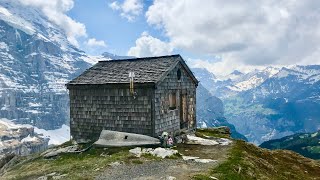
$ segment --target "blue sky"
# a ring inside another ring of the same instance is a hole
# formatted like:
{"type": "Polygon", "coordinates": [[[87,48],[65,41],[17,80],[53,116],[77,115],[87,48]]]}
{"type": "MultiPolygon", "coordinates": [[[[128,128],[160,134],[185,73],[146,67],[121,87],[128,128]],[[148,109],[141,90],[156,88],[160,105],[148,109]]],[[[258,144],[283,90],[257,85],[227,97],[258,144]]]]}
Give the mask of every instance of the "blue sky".
{"type": "MultiPolygon", "coordinates": [[[[105,51],[120,55],[128,55],[140,57],[147,56],[155,56],[180,53],[192,67],[203,67],[212,72],[223,74],[229,73],[236,69],[242,71],[247,71],[254,68],[263,68],[267,66],[283,66],[299,64],[320,64],[320,11],[320,1],[316,0],[292,1],[283,0],[275,1],[253,0],[245,1],[231,0],[227,2],[216,0],[197,0],[97,0],[93,1],[83,0],[51,0],[59,3],[66,3],[66,8],[60,13],[64,13],[73,20],[72,24],[78,24],[77,28],[85,32],[79,33],[77,39],[79,46],[89,54],[98,55],[105,51]],[[80,28],[79,23],[86,28],[80,28]]],[[[47,4],[40,1],[26,0],[29,2],[47,4]]],[[[60,12],[61,7],[57,5],[55,10],[60,12]]]]}
{"type": "MultiPolygon", "coordinates": [[[[134,21],[130,22],[126,19],[120,16],[118,12],[111,9],[109,5],[112,1],[100,0],[95,0],[94,2],[86,0],[76,0],[73,8],[68,13],[69,16],[79,22],[85,24],[88,36],[101,40],[105,41],[107,47],[100,50],[101,51],[93,52],[98,54],[103,52],[103,50],[116,54],[121,55],[126,55],[130,47],[134,46],[135,42],[145,30],[150,34],[160,39],[165,40],[160,30],[148,25],[143,14],[136,17],[134,21]]],[[[149,3],[144,4],[144,12],[150,4],[148,0],[149,3]]],[[[81,47],[86,50],[85,46],[81,47]]]]}

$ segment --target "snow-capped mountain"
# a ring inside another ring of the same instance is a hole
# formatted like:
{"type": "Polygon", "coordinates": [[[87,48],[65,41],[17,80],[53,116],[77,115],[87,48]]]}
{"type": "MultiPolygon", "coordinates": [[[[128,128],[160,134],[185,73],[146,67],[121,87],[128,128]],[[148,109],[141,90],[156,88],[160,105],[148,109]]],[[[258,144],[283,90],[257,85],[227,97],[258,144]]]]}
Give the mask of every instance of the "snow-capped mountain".
{"type": "Polygon", "coordinates": [[[261,70],[256,69],[248,73],[243,73],[237,70],[234,71],[227,76],[217,77],[212,73],[205,69],[199,68],[194,68],[193,70],[200,81],[212,94],[218,97],[223,98],[233,96],[241,92],[249,90],[257,87],[269,78],[276,74],[280,71],[280,68],[274,67],[268,67],[261,70]]]}
{"type": "Polygon", "coordinates": [[[263,83],[266,80],[274,75],[279,72],[279,68],[268,67],[262,70],[255,70],[246,74],[242,74],[238,75],[238,77],[233,79],[233,84],[229,86],[227,86],[230,90],[237,91],[245,91],[256,87],[263,83]]]}
{"type": "Polygon", "coordinates": [[[66,82],[90,66],[95,62],[82,51],[78,49],[69,42],[64,32],[60,28],[50,21],[39,11],[30,7],[26,8],[15,1],[10,1],[4,0],[0,2],[0,104],[0,117],[7,118],[22,123],[28,123],[44,129],[54,129],[59,128],[68,121],[68,97],[65,85],[66,82]]]}
{"type": "Polygon", "coordinates": [[[320,65],[310,65],[306,66],[294,66],[290,68],[283,67],[279,72],[267,79],[262,83],[254,89],[252,89],[245,93],[253,98],[251,99],[256,99],[268,97],[278,98],[281,97],[288,99],[299,99],[312,98],[319,101],[320,88],[317,86],[320,80],[320,65]]]}
{"type": "MultiPolygon", "coordinates": [[[[252,142],[259,144],[264,141],[276,138],[280,138],[284,136],[299,132],[312,132],[320,129],[320,65],[296,66],[277,68],[279,67],[268,67],[262,70],[255,70],[245,74],[235,73],[239,76],[229,75],[233,78],[216,79],[209,84],[204,86],[214,95],[222,99],[225,106],[225,115],[230,123],[234,124],[237,130],[248,138],[252,142]]],[[[197,78],[201,81],[209,75],[203,76],[199,73],[197,78]]]]}

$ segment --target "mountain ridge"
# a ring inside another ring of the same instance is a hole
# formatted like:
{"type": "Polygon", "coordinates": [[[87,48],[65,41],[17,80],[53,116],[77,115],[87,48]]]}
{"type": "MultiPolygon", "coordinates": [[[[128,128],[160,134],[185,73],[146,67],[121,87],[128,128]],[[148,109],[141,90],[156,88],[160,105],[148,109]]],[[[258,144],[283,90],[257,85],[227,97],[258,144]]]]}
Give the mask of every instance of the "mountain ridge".
{"type": "Polygon", "coordinates": [[[235,125],[237,131],[246,136],[249,141],[259,144],[268,140],[281,137],[300,132],[313,132],[320,128],[319,110],[320,106],[320,65],[296,65],[281,68],[277,67],[268,67],[262,70],[254,70],[248,73],[233,79],[222,80],[217,78],[213,79],[205,78],[210,76],[215,77],[215,75],[204,69],[195,69],[195,71],[202,71],[203,74],[207,73],[207,75],[198,77],[200,82],[204,81],[209,84],[203,85],[215,96],[221,98],[225,106],[225,115],[230,123],[235,125]],[[248,85],[247,88],[238,89],[239,83],[248,85]]]}
{"type": "Polygon", "coordinates": [[[314,159],[320,159],[320,131],[316,131],[318,132],[310,133],[299,133],[292,135],[283,137],[279,139],[275,139],[268,141],[263,142],[260,146],[260,147],[269,149],[273,150],[278,149],[282,149],[291,150],[296,152],[306,157],[314,159]]]}

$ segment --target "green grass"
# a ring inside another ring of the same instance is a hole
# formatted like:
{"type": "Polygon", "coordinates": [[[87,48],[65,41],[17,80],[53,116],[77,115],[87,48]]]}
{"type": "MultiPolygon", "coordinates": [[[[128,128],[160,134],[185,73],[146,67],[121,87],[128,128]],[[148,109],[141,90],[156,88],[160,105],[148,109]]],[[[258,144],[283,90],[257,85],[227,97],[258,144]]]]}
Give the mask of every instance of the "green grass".
{"type": "Polygon", "coordinates": [[[159,161],[163,159],[160,157],[154,156],[151,154],[142,154],[141,157],[142,157],[149,160],[154,160],[159,161]]]}
{"type": "Polygon", "coordinates": [[[231,149],[229,158],[228,159],[228,160],[220,165],[215,169],[214,169],[212,173],[222,174],[220,178],[225,179],[232,179],[245,180],[248,178],[240,171],[246,171],[248,167],[247,166],[243,160],[244,156],[243,149],[243,145],[241,141],[236,141],[236,145],[231,149]]]}
{"type": "Polygon", "coordinates": [[[192,177],[193,180],[211,180],[213,179],[208,176],[209,175],[202,174],[198,174],[192,177]]]}
{"type": "Polygon", "coordinates": [[[309,152],[310,150],[310,153],[317,154],[319,154],[320,152],[320,146],[309,146],[307,147],[306,147],[309,152]]]}
{"type": "Polygon", "coordinates": [[[229,179],[236,180],[265,179],[316,179],[320,177],[320,164],[314,160],[308,159],[293,152],[280,150],[272,151],[260,148],[248,143],[241,141],[236,141],[229,153],[229,158],[224,162],[217,167],[212,170],[209,174],[224,180],[224,179],[229,180],[229,179]]]}
{"type": "Polygon", "coordinates": [[[257,114],[270,115],[277,114],[275,111],[269,108],[265,108],[262,104],[253,104],[246,102],[246,100],[240,97],[230,97],[224,100],[225,108],[225,112],[226,116],[231,116],[229,115],[237,116],[242,114],[247,113],[253,112],[257,114]]]}
{"type": "MultiPolygon", "coordinates": [[[[46,159],[38,155],[32,156],[31,160],[26,160],[26,158],[21,158],[22,163],[18,164],[8,171],[3,177],[5,179],[37,179],[38,177],[54,173],[57,175],[66,175],[61,179],[76,180],[89,179],[94,179],[95,176],[99,174],[113,162],[123,162],[126,164],[142,164],[147,161],[159,161],[166,160],[159,157],[157,157],[150,154],[143,154],[140,158],[136,157],[129,153],[130,147],[118,148],[95,148],[93,147],[87,151],[79,154],[73,153],[69,153],[61,154],[57,157],[53,159],[46,159]]],[[[167,159],[176,159],[181,158],[180,155],[173,155],[167,159]]],[[[60,146],[60,147],[64,147],[70,145],[70,143],[67,143],[60,146]]],[[[88,145],[83,144],[82,148],[88,147],[88,145]]]]}
{"type": "Polygon", "coordinates": [[[131,161],[133,164],[143,164],[143,161],[136,159],[135,159],[131,161]]]}
{"type": "Polygon", "coordinates": [[[211,137],[216,138],[230,138],[230,134],[224,132],[223,128],[198,128],[195,133],[195,135],[202,138],[206,138],[206,139],[211,137]]]}
{"type": "MultiPolygon", "coordinates": [[[[94,176],[98,174],[102,170],[107,167],[110,163],[118,161],[130,162],[128,161],[133,158],[129,153],[127,148],[114,148],[105,150],[100,148],[93,148],[84,153],[76,154],[64,154],[60,155],[55,159],[45,159],[39,156],[33,160],[25,162],[16,166],[4,175],[4,179],[35,179],[38,177],[52,173],[61,174],[68,174],[63,179],[94,179],[94,176]]],[[[131,163],[138,163],[136,161],[131,163]]]]}
{"type": "Polygon", "coordinates": [[[270,180],[287,179],[302,179],[306,180],[311,179],[320,179],[320,165],[319,161],[312,160],[304,157],[298,154],[291,151],[287,151],[279,150],[271,151],[266,149],[260,148],[254,145],[239,140],[235,141],[233,145],[229,152],[227,160],[223,162],[216,167],[213,168],[205,174],[199,174],[192,177],[196,180],[205,179],[203,180],[210,179],[210,176],[216,177],[220,180],[243,180],[266,179],[270,180]]]}

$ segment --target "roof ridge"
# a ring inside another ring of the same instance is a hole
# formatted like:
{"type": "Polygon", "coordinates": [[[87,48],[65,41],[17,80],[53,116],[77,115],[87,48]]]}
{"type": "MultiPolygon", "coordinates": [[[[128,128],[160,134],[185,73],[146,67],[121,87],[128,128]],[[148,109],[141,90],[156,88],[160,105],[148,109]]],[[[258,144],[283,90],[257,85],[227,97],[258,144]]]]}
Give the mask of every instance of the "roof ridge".
{"type": "Polygon", "coordinates": [[[123,61],[131,61],[136,60],[134,61],[140,60],[155,59],[161,58],[172,57],[178,57],[180,56],[181,58],[180,54],[174,54],[172,55],[157,56],[147,57],[132,58],[124,59],[116,59],[106,60],[98,61],[99,63],[102,62],[113,62],[118,61],[116,62],[123,61]]]}

